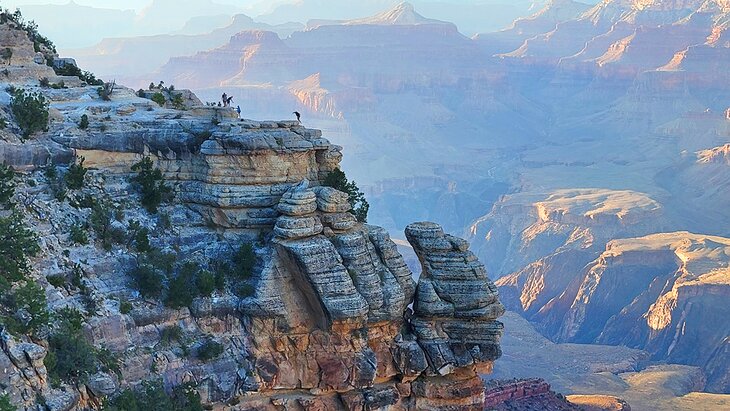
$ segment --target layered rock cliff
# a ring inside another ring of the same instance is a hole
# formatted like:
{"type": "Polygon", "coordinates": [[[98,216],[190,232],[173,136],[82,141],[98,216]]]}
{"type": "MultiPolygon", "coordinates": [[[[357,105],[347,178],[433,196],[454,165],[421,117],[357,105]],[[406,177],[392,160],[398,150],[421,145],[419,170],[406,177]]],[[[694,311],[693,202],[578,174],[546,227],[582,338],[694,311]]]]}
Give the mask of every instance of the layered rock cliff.
{"type": "Polygon", "coordinates": [[[17,333],[3,322],[0,361],[6,370],[0,380],[12,404],[31,409],[71,410],[93,408],[117,397],[122,391],[159,378],[168,392],[183,385],[213,409],[307,410],[328,409],[481,410],[485,402],[485,387],[479,374],[488,373],[501,352],[498,344],[503,329],[498,317],[504,312],[496,288],[464,240],[445,234],[436,223],[414,223],[405,231],[424,269],[418,284],[385,229],[355,221],[347,194],[321,185],[326,176],[340,166],[341,148],[330,144],[319,131],[305,128],[296,122],[240,120],[232,109],[195,106],[183,111],[164,108],[119,85],[105,101],[98,90],[76,79],[64,88],[42,88],[37,73],[53,72],[43,62],[23,61],[7,84],[40,93],[50,101],[48,128],[25,141],[17,136],[14,118],[5,112],[10,127],[0,133],[0,160],[19,171],[15,200],[28,227],[39,235],[40,251],[25,279],[40,284],[52,314],[74,312],[88,354],[99,350],[114,359],[113,366],[71,372],[77,377],[52,381],[49,369],[62,361],[49,339],[61,324],[46,324],[35,335],[17,333]],[[130,185],[131,165],[149,157],[173,190],[175,198],[152,215],[140,206],[136,185],[130,185]],[[222,272],[222,283],[205,295],[192,295],[186,303],[173,302],[198,282],[179,283],[189,268],[222,272]],[[71,173],[68,163],[88,167],[79,184],[61,195],[58,185],[71,173]],[[139,287],[142,282],[155,278],[150,290],[139,287]],[[244,253],[247,263],[239,265],[235,252],[244,253]],[[78,229],[87,233],[86,241],[78,238],[78,229]]]}

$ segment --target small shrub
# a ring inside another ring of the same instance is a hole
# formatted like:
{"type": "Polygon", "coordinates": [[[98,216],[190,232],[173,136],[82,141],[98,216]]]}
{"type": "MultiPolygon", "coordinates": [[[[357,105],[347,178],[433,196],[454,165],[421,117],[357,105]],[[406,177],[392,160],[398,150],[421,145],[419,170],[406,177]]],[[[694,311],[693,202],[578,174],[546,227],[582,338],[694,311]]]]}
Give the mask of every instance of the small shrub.
{"type": "Polygon", "coordinates": [[[209,297],[218,287],[216,277],[214,274],[209,271],[205,270],[200,270],[197,275],[196,280],[196,284],[198,291],[199,295],[205,297],[209,297]]]}
{"type": "Polygon", "coordinates": [[[133,307],[132,303],[126,300],[122,300],[121,302],[120,300],[120,313],[125,315],[130,313],[132,311],[133,307]]]}
{"type": "Polygon", "coordinates": [[[249,243],[243,243],[233,256],[232,260],[233,262],[233,275],[240,279],[249,279],[253,273],[253,269],[256,263],[256,255],[253,248],[253,245],[249,243]]]}
{"type": "Polygon", "coordinates": [[[160,250],[159,248],[151,247],[150,251],[147,252],[144,259],[147,263],[160,270],[164,271],[168,275],[172,274],[174,268],[177,261],[177,257],[174,253],[166,251],[160,250]]]}
{"type": "Polygon", "coordinates": [[[161,107],[165,105],[167,100],[165,96],[161,93],[157,92],[152,95],[151,100],[156,103],[161,107]]]}
{"type": "Polygon", "coordinates": [[[66,284],[67,284],[67,280],[65,276],[60,274],[56,274],[58,275],[51,275],[46,277],[47,281],[53,286],[57,288],[65,288],[66,284]]]}
{"type": "Polygon", "coordinates": [[[161,333],[161,343],[166,346],[178,342],[182,341],[183,337],[183,331],[181,327],[177,325],[172,325],[164,328],[161,333]]]}
{"type": "Polygon", "coordinates": [[[67,172],[64,176],[64,180],[66,185],[69,189],[81,189],[84,184],[84,179],[88,169],[83,166],[85,159],[84,157],[80,157],[80,161],[70,164],[67,172]]]}
{"type": "Polygon", "coordinates": [[[0,118],[0,130],[3,130],[7,128],[8,124],[6,119],[4,118],[0,118]]]}
{"type": "Polygon", "coordinates": [[[197,358],[204,362],[210,361],[218,357],[223,353],[224,349],[223,345],[217,342],[210,337],[209,337],[198,347],[197,354],[197,358]]]}
{"type": "Polygon", "coordinates": [[[247,283],[242,283],[237,287],[236,292],[237,295],[242,298],[252,297],[255,293],[255,289],[251,284],[247,283]]]}
{"type": "Polygon", "coordinates": [[[90,218],[90,224],[92,229],[96,235],[97,239],[105,250],[111,250],[113,243],[124,243],[126,233],[113,225],[113,220],[115,213],[114,208],[106,201],[97,201],[92,208],[92,212],[90,218]]]}
{"type": "Polygon", "coordinates": [[[47,129],[49,115],[48,112],[49,103],[42,94],[35,92],[27,92],[22,89],[16,89],[13,94],[11,101],[11,109],[14,117],[23,134],[23,138],[28,138],[33,134],[47,129]]]}
{"type": "Polygon", "coordinates": [[[97,202],[95,198],[89,194],[85,194],[81,196],[77,196],[74,198],[69,200],[69,204],[73,207],[79,209],[93,209],[97,202]]]}
{"type": "Polygon", "coordinates": [[[178,110],[182,110],[185,109],[185,105],[182,93],[176,93],[172,98],[171,102],[174,108],[178,110]]]}
{"type": "Polygon", "coordinates": [[[17,411],[17,407],[11,403],[10,398],[8,394],[4,394],[0,395],[0,411],[17,411]]]}
{"type": "Polygon", "coordinates": [[[131,270],[129,274],[134,281],[136,288],[144,298],[157,298],[161,296],[163,289],[163,276],[156,268],[148,264],[140,264],[131,270]]]}
{"type": "Polygon", "coordinates": [[[153,163],[150,157],[146,157],[132,166],[132,171],[138,172],[136,176],[132,177],[131,181],[139,187],[141,194],[141,204],[151,213],[156,213],[158,208],[161,203],[170,200],[172,195],[172,188],[165,183],[161,170],[158,168],[153,168],[153,163]]]}
{"type": "Polygon", "coordinates": [[[50,87],[50,82],[48,78],[46,77],[44,77],[40,79],[39,82],[40,87],[46,88],[50,87]]]}
{"type": "Polygon", "coordinates": [[[35,233],[27,228],[19,211],[13,210],[10,215],[4,217],[0,216],[0,290],[7,290],[12,283],[22,280],[30,269],[29,258],[36,255],[40,250],[35,233]]]}
{"type": "Polygon", "coordinates": [[[5,323],[14,333],[35,335],[50,323],[50,315],[47,309],[47,303],[44,288],[39,285],[35,282],[27,279],[23,285],[13,290],[8,297],[10,301],[7,304],[13,313],[14,317],[6,319],[5,323]],[[24,312],[23,318],[18,318],[14,315],[20,312],[24,312]]]}
{"type": "Polygon", "coordinates": [[[84,337],[81,328],[81,322],[77,316],[67,314],[59,316],[56,328],[48,339],[48,353],[44,361],[52,384],[58,386],[62,382],[71,383],[84,382],[88,377],[96,372],[99,368],[95,349],[84,337]]]}
{"type": "Polygon", "coordinates": [[[85,245],[89,243],[88,237],[86,229],[83,225],[79,224],[74,224],[70,230],[70,239],[74,244],[85,245]]]}
{"type": "Polygon", "coordinates": [[[15,173],[13,168],[9,167],[4,164],[0,164],[0,209],[8,209],[12,204],[11,200],[15,193],[15,188],[16,186],[14,181],[15,173]]]}
{"type": "Polygon", "coordinates": [[[133,241],[134,248],[137,252],[142,253],[146,253],[151,252],[152,248],[149,241],[149,231],[146,227],[142,227],[137,220],[130,221],[128,230],[129,236],[133,241]]]}
{"type": "Polygon", "coordinates": [[[83,114],[81,117],[79,124],[79,129],[84,130],[88,129],[89,125],[89,119],[87,114],[83,114]]]}
{"type": "Polygon", "coordinates": [[[138,97],[143,98],[145,97],[145,91],[143,89],[139,89],[136,94],[138,97]]]}
{"type": "Polygon", "coordinates": [[[155,381],[146,381],[142,383],[140,388],[135,391],[128,389],[124,390],[118,395],[110,400],[102,409],[105,411],[141,411],[145,410],[166,411],[203,411],[200,396],[197,392],[194,385],[187,383],[174,388],[170,396],[165,391],[161,380],[155,381]]]}
{"type": "Polygon", "coordinates": [[[344,172],[339,169],[335,169],[327,175],[322,185],[331,187],[348,194],[350,204],[352,208],[351,212],[359,222],[367,222],[367,215],[369,211],[369,204],[365,198],[364,194],[358,187],[355,181],[349,182],[344,172]]]}
{"type": "Polygon", "coordinates": [[[190,306],[196,294],[194,279],[191,274],[182,269],[180,273],[169,281],[168,293],[165,301],[165,305],[173,309],[177,309],[190,306]]]}

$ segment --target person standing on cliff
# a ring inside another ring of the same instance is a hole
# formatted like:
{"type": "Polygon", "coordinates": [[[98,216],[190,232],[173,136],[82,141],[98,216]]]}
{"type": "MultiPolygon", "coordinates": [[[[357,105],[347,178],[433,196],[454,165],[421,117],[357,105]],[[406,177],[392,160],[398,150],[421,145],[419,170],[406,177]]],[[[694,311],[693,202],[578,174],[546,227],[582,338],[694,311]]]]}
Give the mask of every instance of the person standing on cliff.
{"type": "Polygon", "coordinates": [[[295,114],[296,117],[298,122],[301,124],[301,115],[298,111],[294,111],[293,114],[295,114]]]}
{"type": "Polygon", "coordinates": [[[237,112],[239,119],[241,116],[241,109],[239,104],[236,108],[236,112],[237,112]]]}
{"type": "Polygon", "coordinates": [[[222,95],[222,99],[223,107],[226,107],[227,105],[227,97],[228,99],[227,93],[223,93],[222,95]]]}

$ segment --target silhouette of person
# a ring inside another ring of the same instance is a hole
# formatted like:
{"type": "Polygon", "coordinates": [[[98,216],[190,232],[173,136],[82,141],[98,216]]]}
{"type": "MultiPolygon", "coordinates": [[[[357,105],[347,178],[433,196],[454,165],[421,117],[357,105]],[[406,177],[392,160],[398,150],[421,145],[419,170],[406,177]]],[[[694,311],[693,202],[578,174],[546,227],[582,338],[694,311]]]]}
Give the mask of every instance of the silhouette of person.
{"type": "Polygon", "coordinates": [[[293,114],[295,114],[296,117],[298,122],[301,123],[301,115],[298,111],[294,111],[293,114]]]}
{"type": "Polygon", "coordinates": [[[227,97],[228,99],[227,93],[223,93],[222,96],[222,101],[224,108],[227,104],[227,100],[228,102],[227,97]]]}
{"type": "Polygon", "coordinates": [[[239,119],[241,115],[241,109],[239,104],[236,109],[236,111],[238,115],[239,119]]]}
{"type": "Polygon", "coordinates": [[[228,97],[228,98],[226,102],[226,106],[230,106],[233,99],[233,96],[232,96],[228,97]]]}

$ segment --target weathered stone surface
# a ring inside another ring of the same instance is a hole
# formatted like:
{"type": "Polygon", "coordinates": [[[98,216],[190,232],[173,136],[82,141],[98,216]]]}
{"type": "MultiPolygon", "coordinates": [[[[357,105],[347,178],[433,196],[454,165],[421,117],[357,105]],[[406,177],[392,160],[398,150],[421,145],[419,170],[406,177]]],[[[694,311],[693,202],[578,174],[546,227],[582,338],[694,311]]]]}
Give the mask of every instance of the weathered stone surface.
{"type": "Polygon", "coordinates": [[[92,393],[97,397],[102,397],[110,395],[115,393],[117,389],[117,384],[114,378],[110,374],[102,372],[99,372],[89,377],[89,378],[86,384],[92,393]]]}
{"type": "Polygon", "coordinates": [[[412,321],[416,334],[429,359],[430,373],[445,375],[455,368],[496,360],[501,354],[499,343],[503,326],[495,319],[504,313],[504,308],[499,301],[496,288],[487,276],[484,267],[468,249],[468,242],[445,234],[439,225],[431,223],[413,223],[406,228],[406,235],[421,262],[423,269],[418,285],[414,306],[415,317],[412,321]]]}

